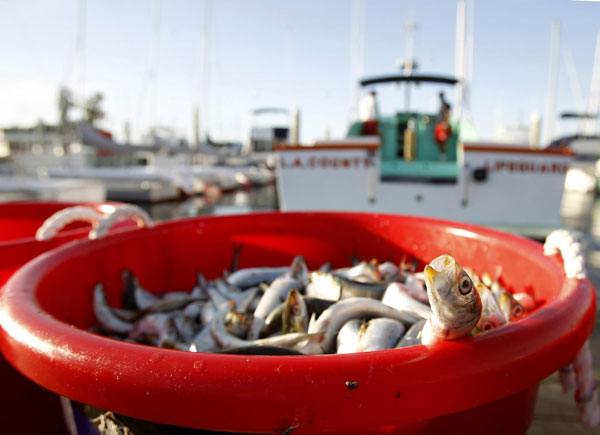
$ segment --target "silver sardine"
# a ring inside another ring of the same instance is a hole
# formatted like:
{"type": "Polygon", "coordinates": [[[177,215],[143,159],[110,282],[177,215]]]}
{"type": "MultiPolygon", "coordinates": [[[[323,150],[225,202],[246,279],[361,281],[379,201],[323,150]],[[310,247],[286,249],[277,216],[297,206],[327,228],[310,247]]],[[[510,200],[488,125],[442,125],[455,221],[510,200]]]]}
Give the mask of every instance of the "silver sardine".
{"type": "Polygon", "coordinates": [[[405,328],[401,321],[387,318],[376,318],[371,320],[364,325],[364,332],[360,333],[359,341],[358,352],[374,351],[394,348],[402,336],[405,331],[405,328]]]}
{"type": "Polygon", "coordinates": [[[385,317],[398,320],[408,325],[417,322],[420,318],[410,313],[399,311],[384,304],[380,301],[369,298],[360,298],[358,297],[345,299],[333,305],[322,313],[313,325],[309,325],[309,333],[324,334],[324,340],[319,343],[315,341],[308,344],[302,351],[311,354],[332,353],[334,350],[336,337],[340,328],[348,321],[355,318],[376,317],[385,317]]]}

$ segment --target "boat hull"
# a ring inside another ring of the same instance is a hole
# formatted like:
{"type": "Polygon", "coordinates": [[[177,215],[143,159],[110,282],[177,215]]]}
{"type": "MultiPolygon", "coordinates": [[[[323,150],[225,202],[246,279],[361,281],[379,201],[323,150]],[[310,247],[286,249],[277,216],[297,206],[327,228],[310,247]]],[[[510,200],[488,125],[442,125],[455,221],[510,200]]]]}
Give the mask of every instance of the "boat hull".
{"type": "MultiPolygon", "coordinates": [[[[497,146],[462,145],[459,150],[454,177],[448,177],[446,169],[443,178],[414,176],[418,171],[392,178],[380,176],[381,163],[378,147],[370,143],[345,143],[337,145],[322,144],[310,147],[278,147],[277,171],[279,204],[282,210],[291,211],[321,210],[328,211],[361,211],[405,214],[430,217],[441,217],[453,220],[492,226],[538,226],[551,228],[561,226],[560,210],[565,178],[572,157],[570,153],[542,150],[535,150],[497,146]]],[[[431,165],[450,166],[453,162],[430,162],[431,165]]],[[[428,162],[414,162],[424,168],[428,162]]],[[[408,167],[411,162],[403,162],[408,167]]]]}

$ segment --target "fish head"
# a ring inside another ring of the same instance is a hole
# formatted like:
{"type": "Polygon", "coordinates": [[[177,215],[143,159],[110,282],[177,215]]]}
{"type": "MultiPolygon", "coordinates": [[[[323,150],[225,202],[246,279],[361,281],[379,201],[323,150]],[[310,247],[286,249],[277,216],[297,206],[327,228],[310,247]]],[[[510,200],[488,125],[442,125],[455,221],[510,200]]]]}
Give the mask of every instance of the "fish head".
{"type": "Polygon", "coordinates": [[[238,311],[229,311],[226,315],[224,324],[231,334],[241,338],[246,336],[252,325],[253,321],[253,317],[251,314],[236,312],[238,311]]]}
{"type": "Polygon", "coordinates": [[[235,311],[231,311],[226,314],[225,319],[225,324],[227,327],[231,327],[235,325],[239,325],[243,327],[248,327],[252,324],[253,316],[250,314],[237,312],[235,311]]]}
{"type": "Polygon", "coordinates": [[[480,277],[473,269],[468,267],[463,267],[464,271],[468,274],[472,281],[475,286],[476,286],[483,281],[481,279],[480,277]]]}
{"type": "Polygon", "coordinates": [[[505,317],[490,289],[481,282],[476,285],[477,292],[478,292],[482,302],[482,311],[480,319],[475,328],[475,332],[481,332],[494,329],[506,323],[505,317]]]}
{"type": "Polygon", "coordinates": [[[481,300],[470,277],[455,260],[451,255],[441,255],[425,267],[424,274],[429,300],[436,322],[448,331],[448,339],[457,338],[470,333],[477,324],[481,316],[482,306],[481,300]]]}
{"type": "Polygon", "coordinates": [[[300,281],[304,283],[308,281],[309,277],[307,265],[305,260],[303,256],[299,255],[294,258],[290,267],[289,276],[300,281]]]}
{"type": "Polygon", "coordinates": [[[382,277],[381,273],[379,269],[379,261],[375,258],[374,258],[370,260],[369,264],[374,276],[377,282],[382,281],[382,277]]]}
{"type": "Polygon", "coordinates": [[[494,281],[491,276],[488,272],[484,272],[481,276],[481,280],[488,288],[492,286],[492,284],[494,281]]]}
{"type": "Polygon", "coordinates": [[[524,307],[515,299],[511,293],[506,290],[502,290],[499,297],[499,306],[507,320],[514,321],[518,320],[526,315],[526,311],[524,307]]]}
{"type": "Polygon", "coordinates": [[[289,290],[289,292],[285,302],[285,306],[282,319],[283,324],[282,328],[284,332],[306,332],[308,324],[308,310],[303,298],[299,291],[296,289],[289,290]]]}

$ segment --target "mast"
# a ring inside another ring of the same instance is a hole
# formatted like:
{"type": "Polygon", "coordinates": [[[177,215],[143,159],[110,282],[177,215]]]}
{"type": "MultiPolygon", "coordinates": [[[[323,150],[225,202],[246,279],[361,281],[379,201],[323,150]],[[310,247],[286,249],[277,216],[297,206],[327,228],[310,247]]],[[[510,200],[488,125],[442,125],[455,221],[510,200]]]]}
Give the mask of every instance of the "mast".
{"type": "Polygon", "coordinates": [[[152,40],[151,51],[150,72],[149,76],[150,84],[149,107],[150,111],[149,118],[149,122],[151,131],[154,132],[156,125],[157,88],[157,72],[159,48],[160,24],[160,18],[161,0],[154,0],[152,10],[152,40]]]}
{"type": "Polygon", "coordinates": [[[462,80],[462,118],[470,119],[471,114],[470,110],[471,94],[470,94],[473,72],[474,31],[474,0],[467,0],[466,21],[465,31],[466,35],[465,46],[466,46],[465,59],[465,67],[464,76],[462,80]]]}
{"type": "Polygon", "coordinates": [[[473,42],[474,3],[470,0],[467,5],[467,0],[459,0],[457,7],[456,40],[455,57],[455,75],[459,82],[455,87],[454,108],[453,112],[456,119],[470,118],[470,86],[472,79],[472,72],[473,42]]]}
{"type": "Polygon", "coordinates": [[[78,0],[78,17],[77,26],[76,49],[76,98],[77,104],[83,108],[85,104],[85,44],[86,10],[86,0],[78,0]]]}
{"type": "Polygon", "coordinates": [[[558,85],[560,53],[560,23],[554,22],[552,26],[550,60],[550,78],[549,89],[546,101],[545,119],[542,138],[542,143],[547,144],[552,140],[555,111],[557,89],[558,85]]]}
{"type": "Polygon", "coordinates": [[[203,116],[203,122],[200,124],[204,126],[204,131],[199,134],[206,136],[207,138],[209,134],[210,112],[210,49],[209,41],[211,18],[211,0],[204,0],[204,20],[202,25],[200,50],[201,52],[201,103],[200,105],[203,116]]]}
{"type": "Polygon", "coordinates": [[[352,121],[358,118],[360,99],[360,88],[358,85],[358,79],[363,76],[364,62],[364,4],[362,0],[353,0],[351,10],[351,30],[350,53],[350,82],[352,101],[350,105],[351,109],[350,117],[352,121]]]}
{"type": "MultiPolygon", "coordinates": [[[[566,68],[572,93],[575,100],[575,105],[577,112],[582,114],[585,113],[585,103],[581,86],[578,78],[574,60],[570,48],[563,43],[562,49],[562,53],[566,68]]],[[[585,126],[585,121],[579,119],[578,124],[577,133],[583,133],[585,126]]]]}
{"type": "Polygon", "coordinates": [[[598,117],[600,108],[600,32],[598,32],[597,39],[592,77],[588,107],[588,114],[596,114],[596,119],[588,121],[585,130],[586,134],[593,135],[597,133],[600,123],[600,121],[598,117]]]}

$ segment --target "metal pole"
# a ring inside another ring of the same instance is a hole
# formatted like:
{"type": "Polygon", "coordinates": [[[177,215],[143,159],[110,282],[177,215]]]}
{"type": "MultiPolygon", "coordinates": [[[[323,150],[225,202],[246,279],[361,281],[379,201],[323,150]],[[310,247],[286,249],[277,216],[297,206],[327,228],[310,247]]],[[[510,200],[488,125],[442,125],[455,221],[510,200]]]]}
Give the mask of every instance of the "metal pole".
{"type": "Polygon", "coordinates": [[[298,107],[294,107],[291,111],[291,120],[290,143],[295,145],[299,144],[300,140],[300,136],[299,132],[300,126],[300,113],[298,107]]]}
{"type": "Polygon", "coordinates": [[[193,138],[194,148],[198,149],[199,147],[200,142],[199,123],[199,109],[197,105],[195,105],[193,111],[193,138]]]}
{"type": "Polygon", "coordinates": [[[529,144],[531,148],[535,149],[539,148],[540,124],[541,119],[539,113],[535,112],[531,115],[530,121],[529,134],[529,144]]]}

